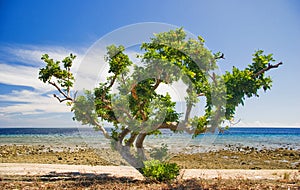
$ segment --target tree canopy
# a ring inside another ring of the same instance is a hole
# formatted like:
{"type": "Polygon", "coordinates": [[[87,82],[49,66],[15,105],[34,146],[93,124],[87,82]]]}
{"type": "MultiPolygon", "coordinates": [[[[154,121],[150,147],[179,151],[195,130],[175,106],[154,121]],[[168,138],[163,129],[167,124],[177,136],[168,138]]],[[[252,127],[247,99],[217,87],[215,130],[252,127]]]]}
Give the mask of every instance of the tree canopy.
{"type": "Polygon", "coordinates": [[[219,75],[215,72],[218,68],[217,62],[225,56],[220,52],[213,53],[206,48],[204,39],[200,36],[196,39],[188,38],[184,30],[181,28],[153,35],[149,42],[141,43],[141,51],[136,57],[140,60],[140,64],[132,63],[123,46],[111,45],[107,47],[107,53],[104,59],[109,65],[109,76],[105,82],[101,82],[95,89],[86,90],[85,94],[77,97],[75,92],[71,93],[75,78],[70,69],[76,56],[71,54],[61,62],[50,59],[46,53],[41,59],[48,65],[40,70],[39,77],[42,82],[50,84],[55,87],[59,94],[54,96],[61,102],[67,102],[74,114],[74,119],[82,123],[91,125],[97,130],[101,130],[106,138],[111,139],[112,147],[120,153],[126,161],[136,168],[142,168],[147,157],[144,150],[143,143],[147,136],[160,134],[160,129],[168,129],[174,132],[185,132],[196,136],[208,130],[213,131],[221,126],[223,121],[231,121],[234,117],[237,106],[244,104],[244,100],[253,96],[257,96],[260,89],[267,90],[271,88],[272,81],[270,76],[266,76],[266,72],[281,65],[282,63],[273,64],[275,61],[272,54],[265,55],[263,50],[256,51],[253,55],[252,63],[243,69],[233,67],[231,71],[227,71],[223,74],[219,75]],[[156,91],[161,84],[170,85],[181,80],[186,85],[185,112],[180,114],[175,108],[176,104],[168,93],[162,94],[156,91]],[[191,116],[191,111],[200,100],[205,102],[204,115],[191,116]],[[110,122],[114,127],[110,133],[101,125],[101,121],[110,122]]]}

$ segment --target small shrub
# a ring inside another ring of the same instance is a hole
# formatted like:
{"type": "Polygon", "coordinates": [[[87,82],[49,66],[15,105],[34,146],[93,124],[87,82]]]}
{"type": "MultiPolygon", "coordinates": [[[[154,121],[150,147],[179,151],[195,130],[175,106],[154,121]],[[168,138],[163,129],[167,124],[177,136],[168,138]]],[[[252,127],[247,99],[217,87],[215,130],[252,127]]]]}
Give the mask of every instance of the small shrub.
{"type": "Polygon", "coordinates": [[[164,181],[168,181],[176,178],[179,174],[179,166],[175,163],[170,163],[162,162],[158,160],[152,160],[148,161],[145,161],[144,163],[145,165],[143,169],[142,168],[143,174],[144,176],[150,179],[160,181],[160,182],[164,181]]]}

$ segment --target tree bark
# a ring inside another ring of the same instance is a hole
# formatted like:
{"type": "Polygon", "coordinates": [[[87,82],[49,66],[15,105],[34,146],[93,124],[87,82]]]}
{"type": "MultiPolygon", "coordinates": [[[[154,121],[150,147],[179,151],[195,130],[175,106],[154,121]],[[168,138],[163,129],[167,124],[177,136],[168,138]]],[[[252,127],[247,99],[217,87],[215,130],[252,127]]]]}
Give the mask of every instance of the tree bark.
{"type": "Polygon", "coordinates": [[[147,159],[144,151],[143,143],[147,135],[146,133],[140,133],[137,138],[136,143],[136,147],[138,155],[138,157],[144,161],[148,160],[147,159]]]}
{"type": "Polygon", "coordinates": [[[254,74],[255,78],[256,77],[271,69],[276,68],[277,68],[284,63],[280,62],[279,63],[274,65],[271,64],[267,65],[269,66],[261,70],[254,74]]]}

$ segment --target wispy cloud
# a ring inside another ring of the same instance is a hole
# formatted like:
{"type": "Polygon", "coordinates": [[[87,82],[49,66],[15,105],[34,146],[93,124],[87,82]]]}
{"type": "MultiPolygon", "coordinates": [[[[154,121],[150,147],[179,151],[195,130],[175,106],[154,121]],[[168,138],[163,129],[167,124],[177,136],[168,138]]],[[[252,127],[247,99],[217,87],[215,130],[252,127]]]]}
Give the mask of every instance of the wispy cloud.
{"type": "Polygon", "coordinates": [[[11,45],[9,46],[5,46],[0,48],[1,61],[4,61],[8,63],[21,63],[25,65],[36,66],[40,66],[43,64],[41,60],[41,56],[44,54],[49,54],[55,60],[60,60],[71,53],[78,54],[80,54],[85,50],[80,48],[75,49],[67,48],[56,46],[48,46],[26,45],[11,45]]]}
{"type": "MultiPolygon", "coordinates": [[[[14,85],[19,87],[5,94],[0,90],[0,111],[1,123],[7,125],[10,123],[16,124],[19,117],[29,122],[34,123],[38,121],[43,121],[52,113],[57,113],[58,115],[70,112],[70,109],[64,104],[59,104],[56,99],[52,97],[52,92],[54,89],[38,80],[39,68],[45,64],[40,60],[41,55],[47,53],[55,60],[60,60],[72,52],[79,55],[78,58],[82,57],[83,54],[75,53],[79,51],[67,49],[62,47],[31,46],[25,45],[27,46],[9,46],[0,48],[1,59],[0,64],[0,83],[10,86],[10,89],[14,89],[14,85]],[[33,89],[29,91],[26,87],[30,87],[33,89]],[[36,119],[31,118],[30,116],[35,115],[36,119]],[[25,89],[21,89],[23,85],[25,89]]],[[[76,64],[78,65],[81,59],[76,59],[76,64]]]]}
{"type": "Polygon", "coordinates": [[[38,75],[39,69],[36,67],[17,65],[11,65],[3,63],[0,63],[1,70],[0,71],[0,83],[9,85],[28,86],[40,91],[48,91],[49,88],[44,84],[42,82],[38,81],[38,75]]]}
{"type": "Polygon", "coordinates": [[[71,113],[57,113],[37,114],[32,114],[24,115],[16,113],[17,114],[12,114],[11,116],[3,115],[0,112],[0,127],[4,127],[2,126],[9,127],[75,127],[79,125],[70,118],[72,117],[71,113]]]}
{"type": "Polygon", "coordinates": [[[52,113],[56,113],[67,112],[71,111],[67,108],[67,106],[63,104],[59,104],[56,99],[55,99],[49,95],[44,96],[38,92],[31,91],[27,90],[23,90],[19,91],[12,91],[11,93],[3,95],[0,95],[0,100],[4,102],[14,102],[4,107],[0,107],[0,113],[8,115],[11,114],[15,113],[19,113],[24,115],[31,114],[52,113]]]}

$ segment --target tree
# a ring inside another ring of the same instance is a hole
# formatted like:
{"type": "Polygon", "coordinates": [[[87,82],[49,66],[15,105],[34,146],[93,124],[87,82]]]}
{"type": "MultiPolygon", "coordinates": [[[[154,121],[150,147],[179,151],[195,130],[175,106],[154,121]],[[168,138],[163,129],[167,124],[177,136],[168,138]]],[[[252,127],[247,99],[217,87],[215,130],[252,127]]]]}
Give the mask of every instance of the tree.
{"type": "Polygon", "coordinates": [[[75,79],[70,69],[76,56],[71,54],[62,61],[63,67],[62,69],[59,61],[55,61],[46,54],[42,56],[42,60],[47,63],[45,68],[40,69],[39,79],[55,87],[59,94],[53,96],[61,102],[67,102],[74,114],[74,119],[84,124],[92,125],[96,130],[100,130],[106,138],[110,139],[113,148],[118,151],[127,162],[140,171],[144,166],[144,161],[148,159],[143,146],[145,138],[150,135],[157,135],[161,133],[161,129],[166,129],[176,132],[185,132],[196,136],[208,130],[213,131],[219,128],[222,122],[232,120],[237,106],[244,103],[245,98],[257,96],[260,89],[267,90],[271,88],[271,78],[265,74],[268,70],[281,66],[281,62],[273,65],[274,60],[272,54],[266,55],[260,49],[253,54],[253,61],[243,70],[233,67],[232,71],[218,76],[215,71],[218,67],[217,63],[220,59],[224,59],[224,54],[220,52],[213,53],[206,48],[204,39],[200,36],[196,39],[187,39],[183,28],[173,30],[157,34],[150,41],[141,45],[141,53],[138,57],[143,65],[135,65],[126,54],[123,46],[110,45],[107,49],[105,60],[110,66],[109,71],[110,75],[105,83],[100,83],[98,87],[89,91],[85,91],[85,95],[76,97],[76,92],[71,96],[71,89],[75,79]],[[168,93],[164,94],[157,93],[157,88],[163,84],[172,84],[180,80],[186,85],[186,113],[178,113],[175,108],[176,102],[172,101],[171,97],[168,93]],[[205,102],[204,114],[199,116],[191,116],[191,111],[200,100],[205,102]],[[109,133],[100,123],[100,119],[113,124],[114,128],[109,133]],[[118,93],[113,92],[113,88],[118,89],[118,93]]]}

